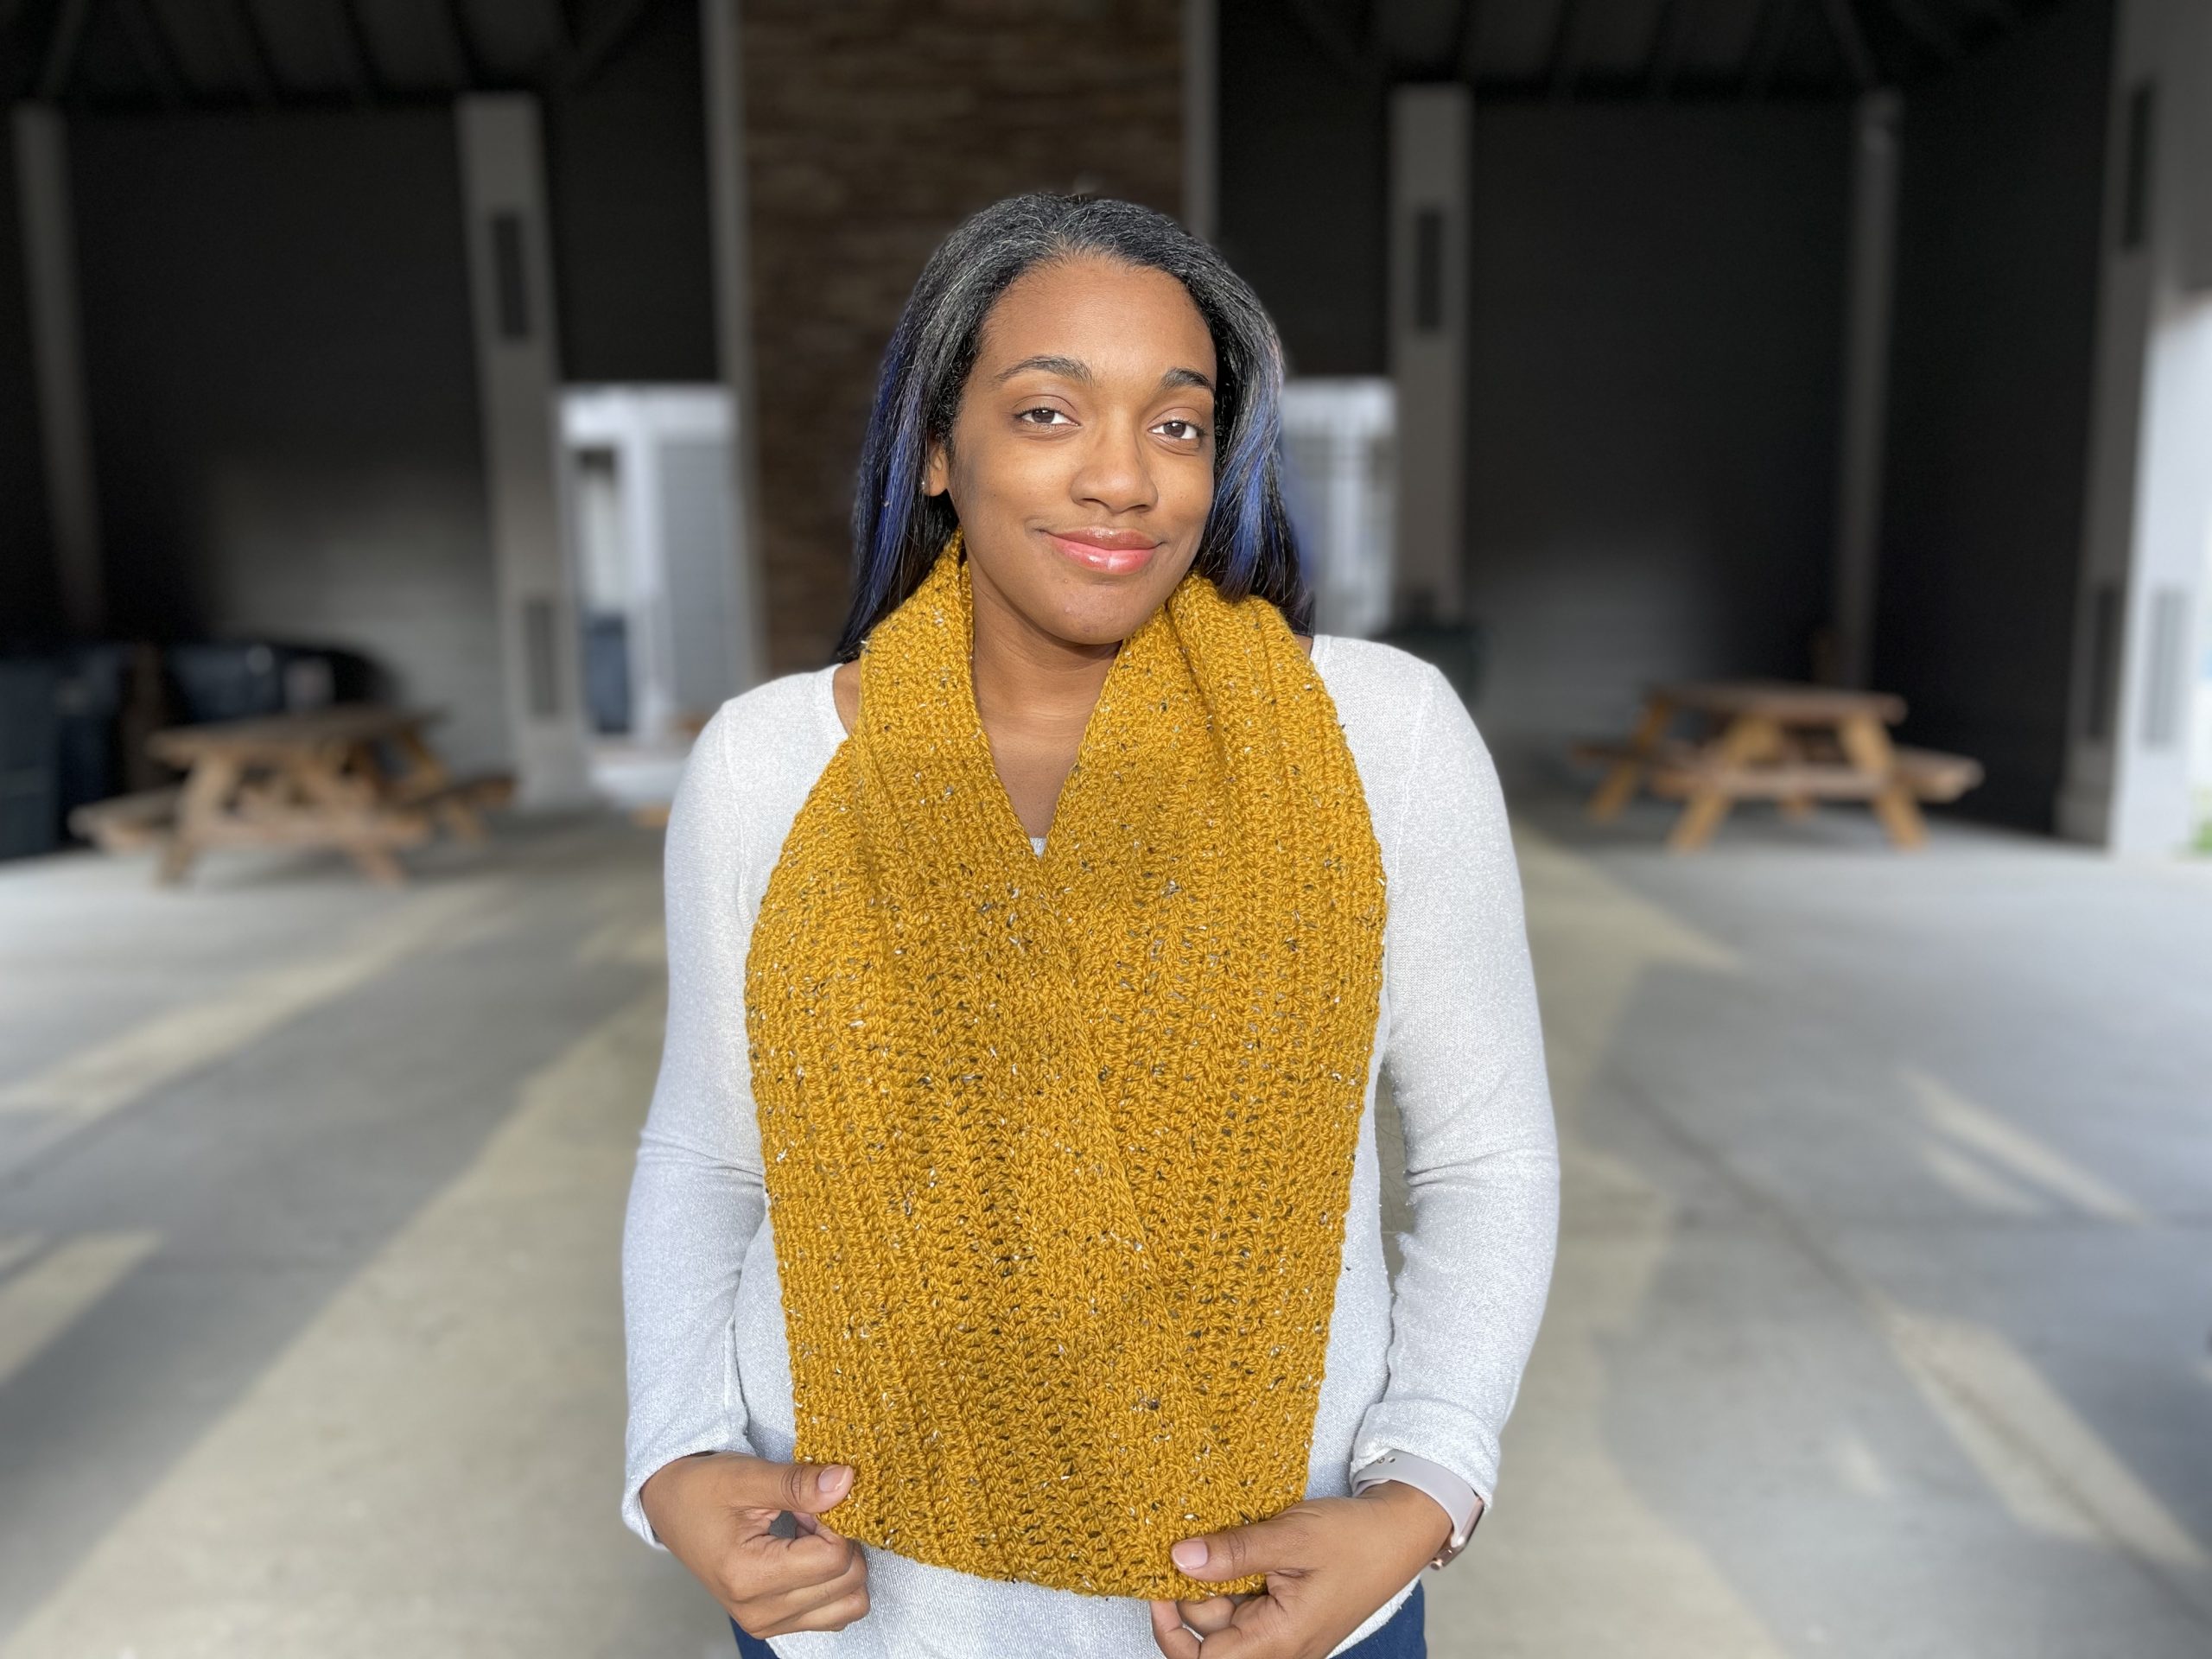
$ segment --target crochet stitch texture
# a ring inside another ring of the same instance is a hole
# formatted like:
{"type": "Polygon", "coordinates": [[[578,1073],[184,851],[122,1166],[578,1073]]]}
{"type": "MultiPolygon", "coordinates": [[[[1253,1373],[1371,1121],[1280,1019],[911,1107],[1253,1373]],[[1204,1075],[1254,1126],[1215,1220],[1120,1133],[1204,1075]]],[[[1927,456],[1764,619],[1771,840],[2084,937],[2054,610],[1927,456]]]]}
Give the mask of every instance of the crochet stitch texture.
{"type": "Polygon", "coordinates": [[[1367,804],[1333,703],[1279,609],[1257,595],[1231,604],[1195,570],[1123,645],[1108,674],[1039,857],[999,780],[973,697],[971,574],[956,537],[918,589],[872,631],[862,652],[861,715],[800,810],[770,878],[747,959],[747,1031],[793,1380],[798,1459],[853,1465],[856,1481],[828,1520],[841,1535],[970,1574],[1103,1595],[1167,1599],[1265,1589],[1264,1577],[1202,1584],[1173,1565],[1174,1541],[1273,1516],[1302,1498],[1382,984],[1385,876],[1367,804]]]}

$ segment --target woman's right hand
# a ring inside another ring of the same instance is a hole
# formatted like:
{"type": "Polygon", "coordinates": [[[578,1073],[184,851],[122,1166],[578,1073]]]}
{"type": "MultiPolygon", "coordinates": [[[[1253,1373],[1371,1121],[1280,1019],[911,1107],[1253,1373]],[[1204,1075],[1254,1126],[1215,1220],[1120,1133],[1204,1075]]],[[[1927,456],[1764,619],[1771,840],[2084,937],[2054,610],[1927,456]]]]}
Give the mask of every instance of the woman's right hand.
{"type": "Polygon", "coordinates": [[[716,1452],[679,1459],[658,1470],[641,1488],[640,1503],[658,1537],[711,1592],[744,1631],[754,1637],[844,1628],[869,1610],[865,1554],[860,1544],[834,1533],[817,1518],[849,1493],[854,1474],[849,1466],[776,1463],[745,1454],[716,1452]],[[771,1529],[779,1513],[787,1511],[797,1519],[798,1535],[785,1539],[771,1529]]]}

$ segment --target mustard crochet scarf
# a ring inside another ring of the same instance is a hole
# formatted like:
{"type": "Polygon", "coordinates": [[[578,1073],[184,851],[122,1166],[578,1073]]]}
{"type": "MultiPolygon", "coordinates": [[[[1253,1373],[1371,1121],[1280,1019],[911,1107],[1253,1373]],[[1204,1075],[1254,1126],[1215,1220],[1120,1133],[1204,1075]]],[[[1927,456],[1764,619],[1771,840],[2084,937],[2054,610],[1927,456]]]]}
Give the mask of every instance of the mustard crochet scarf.
{"type": "Polygon", "coordinates": [[[1220,1593],[1173,1566],[1173,1541],[1271,1516],[1302,1498],[1380,995],[1385,878],[1365,799],[1332,700],[1278,608],[1256,595],[1232,604],[1194,570],[1119,650],[1085,729],[1040,859],[999,780],[973,697],[971,576],[957,535],[918,588],[870,632],[861,658],[861,713],[795,819],[753,929],[746,984],[749,1051],[794,1386],[798,1459],[853,1465],[855,1484],[829,1519],[840,1533],[942,1567],[1084,1592],[1162,1599],[1220,1593]]]}

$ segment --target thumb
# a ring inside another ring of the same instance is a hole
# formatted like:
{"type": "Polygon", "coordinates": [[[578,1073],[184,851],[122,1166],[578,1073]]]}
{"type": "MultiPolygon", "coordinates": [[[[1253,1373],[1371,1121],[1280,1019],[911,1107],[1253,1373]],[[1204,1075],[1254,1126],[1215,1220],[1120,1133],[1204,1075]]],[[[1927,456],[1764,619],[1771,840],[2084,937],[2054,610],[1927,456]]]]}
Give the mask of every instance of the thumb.
{"type": "Polygon", "coordinates": [[[1202,1535],[1174,1543],[1169,1553],[1176,1567],[1192,1578],[1210,1582],[1237,1579],[1306,1565],[1295,1547],[1300,1531],[1278,1516],[1242,1527],[1202,1535]]]}
{"type": "Polygon", "coordinates": [[[811,1515],[824,1513],[843,1499],[850,1491],[856,1474],[851,1465],[803,1463],[776,1463],[760,1459],[749,1469],[734,1497],[739,1506],[779,1510],[811,1515]]]}

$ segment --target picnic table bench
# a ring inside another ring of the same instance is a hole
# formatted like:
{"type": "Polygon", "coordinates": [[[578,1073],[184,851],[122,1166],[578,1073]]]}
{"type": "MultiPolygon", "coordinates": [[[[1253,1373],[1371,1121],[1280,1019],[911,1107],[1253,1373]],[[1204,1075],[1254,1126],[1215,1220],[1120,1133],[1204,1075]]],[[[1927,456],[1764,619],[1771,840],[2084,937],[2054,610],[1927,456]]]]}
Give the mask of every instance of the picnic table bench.
{"type": "Polygon", "coordinates": [[[478,842],[486,836],[480,810],[506,804],[512,792],[512,775],[496,772],[457,778],[442,762],[423,735],[440,712],[360,703],[307,712],[167,728],[148,739],[149,753],[187,774],[180,785],[79,806],[71,816],[72,830],[109,851],[123,852],[159,847],[158,879],[165,884],[182,881],[202,850],[223,847],[329,848],[345,852],[373,880],[396,886],[406,879],[395,851],[424,843],[441,826],[459,838],[478,842]],[[397,771],[385,764],[387,753],[399,757],[397,771]]]}
{"type": "Polygon", "coordinates": [[[1599,823],[1614,818],[1640,789],[1686,804],[1667,842],[1670,850],[1687,853],[1705,846],[1737,801],[1774,799],[1787,817],[1807,817],[1820,800],[1868,802],[1895,846],[1910,849],[1926,841],[1921,801],[1950,801],[1981,782],[1982,767],[1968,757],[1893,745],[1886,729],[1906,714],[1904,700],[1891,694],[1784,682],[1690,682],[1652,688],[1636,731],[1624,741],[1578,744],[1576,758],[1608,766],[1608,773],[1588,803],[1588,815],[1599,823]],[[1678,715],[1701,715],[1706,730],[1694,740],[1669,734],[1678,715]]]}

